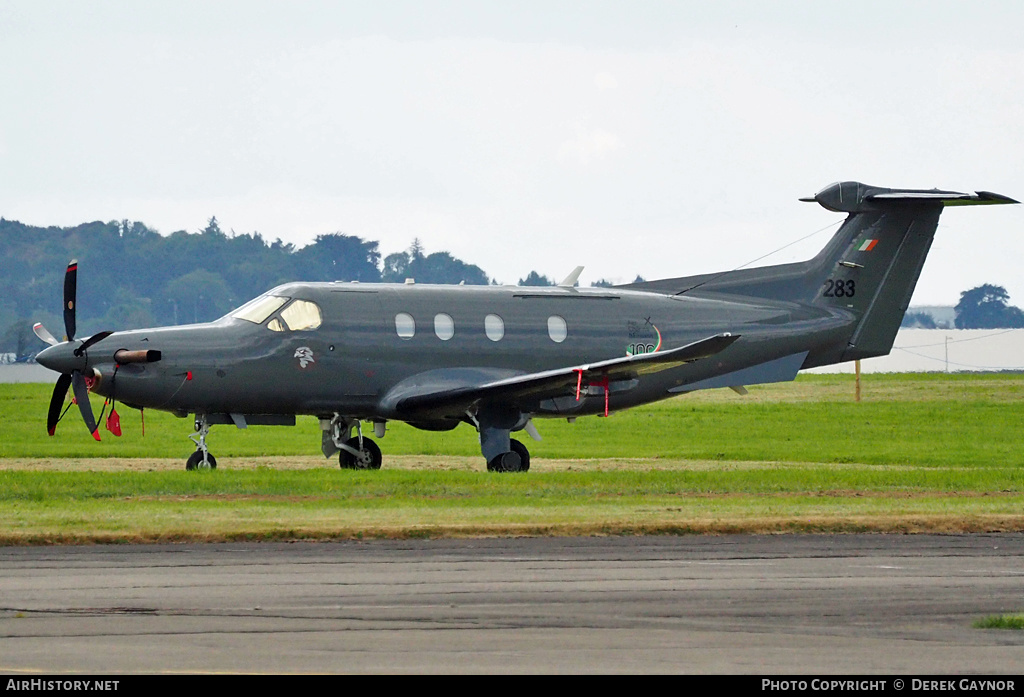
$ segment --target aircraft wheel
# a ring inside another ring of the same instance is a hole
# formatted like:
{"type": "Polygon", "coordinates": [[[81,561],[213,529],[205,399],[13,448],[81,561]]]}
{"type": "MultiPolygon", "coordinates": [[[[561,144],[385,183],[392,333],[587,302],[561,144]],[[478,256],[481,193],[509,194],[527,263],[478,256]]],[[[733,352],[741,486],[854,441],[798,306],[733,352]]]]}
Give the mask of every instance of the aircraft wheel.
{"type": "Polygon", "coordinates": [[[205,469],[216,469],[217,465],[215,457],[207,451],[207,459],[205,463],[203,461],[203,453],[201,450],[197,450],[189,457],[186,463],[186,470],[205,469]]]}
{"type": "Polygon", "coordinates": [[[519,441],[511,438],[510,443],[511,451],[519,455],[520,459],[520,465],[517,471],[524,472],[528,471],[530,466],[530,454],[526,446],[519,441]]]}
{"type": "MultiPolygon", "coordinates": [[[[348,452],[343,450],[339,452],[339,466],[344,469],[368,469],[377,470],[381,468],[382,460],[382,454],[376,443],[365,436],[362,440],[362,449],[357,457],[348,452]]],[[[359,437],[354,437],[345,442],[349,447],[359,450],[359,437]]]]}

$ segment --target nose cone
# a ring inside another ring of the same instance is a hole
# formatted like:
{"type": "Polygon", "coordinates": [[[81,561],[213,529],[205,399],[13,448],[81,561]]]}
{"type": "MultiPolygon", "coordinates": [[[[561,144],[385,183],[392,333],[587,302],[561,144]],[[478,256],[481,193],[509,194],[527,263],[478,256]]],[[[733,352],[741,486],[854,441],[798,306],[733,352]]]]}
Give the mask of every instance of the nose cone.
{"type": "Polygon", "coordinates": [[[36,355],[36,361],[47,368],[63,374],[68,374],[75,370],[83,370],[86,366],[86,359],[84,355],[80,357],[74,355],[76,344],[72,342],[64,342],[45,349],[36,355]]]}

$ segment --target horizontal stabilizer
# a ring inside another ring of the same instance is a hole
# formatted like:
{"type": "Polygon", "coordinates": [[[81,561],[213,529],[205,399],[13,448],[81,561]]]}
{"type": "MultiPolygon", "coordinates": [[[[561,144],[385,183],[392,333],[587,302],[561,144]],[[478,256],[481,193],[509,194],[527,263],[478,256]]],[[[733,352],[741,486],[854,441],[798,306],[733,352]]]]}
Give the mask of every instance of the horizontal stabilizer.
{"type": "Polygon", "coordinates": [[[1005,196],[987,191],[980,191],[973,194],[935,189],[930,190],[896,189],[870,186],[856,182],[842,182],[833,184],[821,190],[813,196],[799,199],[805,202],[816,202],[827,209],[839,212],[861,212],[874,209],[887,202],[933,202],[945,205],[972,205],[1015,204],[1020,202],[1005,196]]]}
{"type": "Polygon", "coordinates": [[[1008,197],[991,192],[981,191],[972,194],[934,190],[930,191],[915,191],[907,190],[866,196],[866,200],[928,200],[939,201],[948,206],[958,205],[1015,204],[1020,202],[1008,197]]]}

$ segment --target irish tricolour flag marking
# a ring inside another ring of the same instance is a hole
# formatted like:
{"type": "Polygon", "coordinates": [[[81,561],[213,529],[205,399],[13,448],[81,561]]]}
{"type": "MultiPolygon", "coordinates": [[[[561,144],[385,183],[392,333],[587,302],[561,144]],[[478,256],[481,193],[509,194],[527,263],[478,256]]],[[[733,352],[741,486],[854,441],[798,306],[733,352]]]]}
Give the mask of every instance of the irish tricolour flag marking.
{"type": "Polygon", "coordinates": [[[858,248],[858,251],[864,252],[871,251],[876,245],[878,241],[877,239],[867,239],[862,242],[858,248]]]}

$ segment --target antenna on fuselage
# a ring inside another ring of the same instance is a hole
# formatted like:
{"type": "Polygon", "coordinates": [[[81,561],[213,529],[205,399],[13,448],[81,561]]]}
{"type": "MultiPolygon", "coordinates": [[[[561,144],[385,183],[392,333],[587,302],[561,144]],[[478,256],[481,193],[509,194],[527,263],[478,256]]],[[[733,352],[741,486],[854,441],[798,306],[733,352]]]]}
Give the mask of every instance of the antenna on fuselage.
{"type": "Polygon", "coordinates": [[[567,277],[558,284],[558,287],[564,287],[571,288],[575,286],[585,266],[577,266],[567,277]]]}

